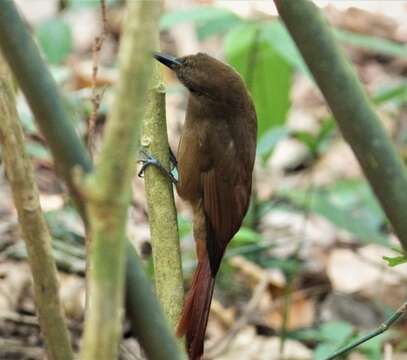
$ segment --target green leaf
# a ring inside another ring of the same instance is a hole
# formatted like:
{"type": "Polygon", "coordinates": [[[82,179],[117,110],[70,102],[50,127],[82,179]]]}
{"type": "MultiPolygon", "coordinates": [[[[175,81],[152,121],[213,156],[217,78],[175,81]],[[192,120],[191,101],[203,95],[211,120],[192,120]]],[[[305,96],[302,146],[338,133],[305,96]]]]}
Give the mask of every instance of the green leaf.
{"type": "Polygon", "coordinates": [[[316,154],[317,140],[317,136],[307,131],[301,131],[297,130],[292,132],[293,137],[294,137],[303,143],[309,150],[313,155],[316,154]]]}
{"type": "Polygon", "coordinates": [[[290,35],[283,24],[278,20],[277,20],[265,25],[262,32],[262,36],[274,49],[282,57],[289,63],[296,68],[311,77],[308,69],[302,57],[290,35]]]}
{"type": "Polygon", "coordinates": [[[337,39],[343,43],[379,53],[384,55],[403,58],[407,58],[407,46],[397,43],[393,41],[382,38],[365,35],[343,30],[335,30],[335,35],[337,39]]]}
{"type": "Polygon", "coordinates": [[[386,332],[369,340],[358,346],[357,350],[362,353],[370,360],[381,360],[382,358],[382,346],[384,342],[388,339],[391,333],[390,332],[386,332]]]}
{"type": "Polygon", "coordinates": [[[178,226],[180,239],[184,239],[185,237],[190,235],[192,232],[192,223],[189,219],[184,216],[180,214],[177,219],[178,219],[178,226]]]}
{"type": "Polygon", "coordinates": [[[261,239],[260,235],[251,229],[246,227],[243,227],[239,229],[238,233],[234,236],[231,244],[234,246],[242,246],[250,244],[256,243],[261,239]]]}
{"type": "Polygon", "coordinates": [[[43,22],[36,28],[36,35],[40,45],[47,59],[50,63],[57,64],[61,63],[64,60],[71,50],[73,45],[71,30],[68,24],[63,21],[64,20],[54,18],[56,19],[50,19],[43,22]]]}
{"type": "Polygon", "coordinates": [[[316,349],[314,353],[314,360],[320,360],[325,359],[336,351],[341,347],[351,340],[354,332],[353,327],[349,324],[345,322],[341,321],[331,321],[320,326],[319,330],[322,342],[316,349]]]}
{"type": "Polygon", "coordinates": [[[335,344],[329,343],[322,343],[318,345],[314,352],[313,356],[313,360],[323,360],[327,358],[327,357],[331,355],[337,350],[337,346],[335,344]]]}
{"type": "Polygon", "coordinates": [[[353,327],[349,323],[341,321],[331,321],[321,325],[320,329],[321,333],[325,340],[325,341],[330,342],[338,346],[342,346],[345,342],[351,338],[353,334],[353,327]]]}
{"type": "Polygon", "coordinates": [[[375,105],[380,105],[384,103],[392,101],[396,103],[397,105],[401,105],[407,101],[407,83],[404,83],[382,89],[372,96],[372,100],[375,105]]]}
{"type": "MultiPolygon", "coordinates": [[[[80,8],[93,7],[100,6],[100,0],[68,0],[68,5],[69,7],[74,9],[76,8],[80,8]]],[[[117,2],[117,0],[106,0],[106,4],[109,5],[111,5],[117,2]]]]}
{"type": "MultiPolygon", "coordinates": [[[[171,11],[166,13],[161,17],[160,22],[160,29],[165,30],[170,28],[176,25],[181,23],[192,22],[200,26],[213,22],[217,22],[219,27],[219,22],[224,21],[229,22],[229,25],[234,22],[239,22],[240,18],[236,14],[229,10],[223,8],[219,8],[210,6],[197,6],[192,8],[171,11]]],[[[205,30],[200,30],[206,35],[211,32],[207,29],[205,30]]]]}
{"type": "Polygon", "coordinates": [[[317,156],[325,151],[329,144],[332,137],[332,135],[336,128],[336,124],[332,117],[328,117],[323,123],[317,135],[304,131],[293,131],[292,135],[306,145],[313,156],[317,156]]]}
{"type": "Polygon", "coordinates": [[[404,255],[400,256],[392,257],[383,256],[382,258],[387,262],[390,267],[394,267],[405,263],[407,262],[407,257],[404,255]]]}
{"type": "Polygon", "coordinates": [[[24,106],[22,106],[18,108],[19,116],[19,118],[22,124],[24,130],[26,134],[30,135],[33,134],[37,134],[38,132],[33,116],[29,109],[24,106]]]}
{"type": "Polygon", "coordinates": [[[252,95],[256,108],[258,119],[258,137],[260,138],[269,130],[274,127],[279,126],[285,123],[287,114],[290,107],[289,93],[291,88],[292,72],[292,67],[273,48],[261,35],[264,27],[251,23],[243,23],[229,32],[225,39],[225,53],[227,61],[241,74],[247,85],[252,95]]]}
{"type": "Polygon", "coordinates": [[[298,259],[292,258],[266,258],[263,260],[259,261],[261,266],[264,268],[274,268],[279,269],[284,272],[285,276],[290,276],[299,272],[301,265],[300,261],[298,259]]]}
{"type": "Polygon", "coordinates": [[[51,158],[50,151],[41,144],[40,143],[32,142],[28,142],[26,146],[26,147],[28,154],[38,159],[46,160],[50,160],[51,158]]]}
{"type": "Polygon", "coordinates": [[[234,14],[229,14],[225,13],[223,14],[219,14],[219,16],[209,20],[206,22],[201,21],[197,28],[198,40],[204,40],[211,36],[218,35],[222,35],[226,33],[236,26],[241,24],[242,20],[234,14]]]}
{"type": "Polygon", "coordinates": [[[262,157],[263,162],[267,161],[267,160],[272,153],[275,147],[279,141],[288,136],[289,132],[288,128],[282,127],[274,127],[274,128],[267,130],[259,140],[257,146],[257,155],[262,157]]]}
{"type": "Polygon", "coordinates": [[[384,214],[367,184],[359,181],[344,181],[327,188],[315,190],[311,193],[304,191],[291,189],[286,191],[281,191],[280,194],[287,198],[294,204],[300,207],[304,207],[324,217],[334,224],[338,227],[346,230],[365,243],[375,242],[384,245],[389,246],[389,240],[387,236],[381,232],[381,226],[385,220],[384,214]]]}

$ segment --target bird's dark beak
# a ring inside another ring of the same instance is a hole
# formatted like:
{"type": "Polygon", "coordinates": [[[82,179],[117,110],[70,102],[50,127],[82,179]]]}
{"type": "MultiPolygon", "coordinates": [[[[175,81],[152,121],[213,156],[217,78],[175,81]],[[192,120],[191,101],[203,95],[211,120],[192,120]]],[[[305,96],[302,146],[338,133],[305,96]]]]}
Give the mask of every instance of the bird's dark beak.
{"type": "Polygon", "coordinates": [[[173,70],[178,66],[182,65],[181,64],[181,62],[176,58],[170,55],[163,54],[156,52],[154,52],[153,57],[164,65],[168,67],[173,70]]]}

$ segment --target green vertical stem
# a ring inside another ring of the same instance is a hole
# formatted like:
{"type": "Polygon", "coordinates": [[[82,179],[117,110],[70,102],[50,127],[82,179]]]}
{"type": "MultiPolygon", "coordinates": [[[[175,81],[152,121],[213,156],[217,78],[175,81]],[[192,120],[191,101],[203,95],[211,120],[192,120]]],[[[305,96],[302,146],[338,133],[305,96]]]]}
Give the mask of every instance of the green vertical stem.
{"type": "Polygon", "coordinates": [[[82,187],[89,219],[91,244],[89,278],[89,304],[86,317],[82,358],[86,360],[111,360],[118,358],[118,346],[121,339],[125,272],[125,249],[127,212],[131,199],[131,182],[135,172],[135,156],[140,135],[140,130],[152,74],[152,56],[154,37],[158,28],[159,2],[151,1],[130,1],[128,6],[119,53],[119,76],[113,106],[106,125],[104,141],[101,150],[98,163],[93,174],[86,176],[82,187]]]}
{"type": "MultiPolygon", "coordinates": [[[[85,222],[87,222],[84,210],[85,200],[77,190],[72,180],[72,169],[78,168],[87,173],[92,171],[92,163],[88,154],[73,127],[73,123],[66,114],[58,88],[42,58],[34,41],[12,0],[2,0],[0,15],[0,47],[26,98],[33,112],[35,119],[48,143],[54,159],[56,167],[60,169],[59,173],[67,183],[73,197],[76,201],[85,222]]],[[[181,357],[174,338],[171,334],[156,297],[152,291],[149,281],[142,269],[139,258],[130,243],[127,243],[126,294],[126,311],[131,323],[133,332],[137,337],[148,358],[155,359],[177,359],[181,357]]]]}
{"type": "Polygon", "coordinates": [[[51,238],[39,202],[39,194],[34,179],[33,170],[28,156],[25,151],[24,144],[24,134],[18,118],[13,89],[11,74],[0,53],[0,140],[2,147],[2,155],[8,179],[11,189],[28,255],[29,262],[33,277],[35,301],[41,330],[45,340],[48,358],[52,360],[72,360],[73,356],[69,333],[66,325],[63,311],[58,292],[58,283],[56,266],[52,255],[51,238]]]}
{"type": "MultiPolygon", "coordinates": [[[[157,168],[150,166],[145,170],[145,187],[147,200],[149,221],[153,252],[154,270],[154,276],[158,298],[173,329],[177,325],[182,309],[184,296],[182,270],[177,220],[172,184],[157,168]]],[[[165,110],[165,93],[158,74],[158,63],[154,68],[154,84],[151,90],[144,122],[142,141],[143,148],[157,158],[166,169],[170,168],[169,155],[169,147],[167,133],[165,110]]]]}
{"type": "Polygon", "coordinates": [[[349,143],[359,162],[365,175],[379,200],[394,230],[405,250],[407,250],[407,222],[405,216],[407,209],[407,173],[402,160],[381,124],[380,120],[359,81],[355,72],[339,47],[336,42],[331,28],[324,19],[319,9],[311,2],[307,0],[274,0],[279,13],[315,79],[330,108],[345,139],[349,143]]]}

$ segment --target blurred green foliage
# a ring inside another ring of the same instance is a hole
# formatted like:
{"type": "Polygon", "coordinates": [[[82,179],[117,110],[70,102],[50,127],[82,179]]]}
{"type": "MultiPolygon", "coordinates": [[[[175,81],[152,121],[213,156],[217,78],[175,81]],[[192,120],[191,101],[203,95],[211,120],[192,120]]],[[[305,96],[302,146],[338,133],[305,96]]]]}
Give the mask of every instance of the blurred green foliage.
{"type": "Polygon", "coordinates": [[[388,246],[390,245],[387,235],[383,230],[383,226],[386,222],[385,216],[377,201],[367,183],[363,180],[344,180],[327,187],[315,189],[311,191],[299,190],[294,189],[277,191],[279,195],[287,199],[293,204],[298,207],[311,212],[316,213],[324,217],[339,228],[347,231],[355,237],[365,243],[376,243],[388,246]]]}
{"type": "Polygon", "coordinates": [[[71,51],[73,46],[73,41],[71,31],[71,29],[68,24],[59,18],[51,18],[41,23],[36,29],[35,33],[41,47],[48,61],[53,64],[60,64],[68,55],[71,51]]]}
{"type": "Polygon", "coordinates": [[[289,96],[291,87],[292,69],[291,65],[276,51],[272,45],[264,35],[264,27],[258,24],[249,22],[245,22],[233,28],[227,35],[225,39],[225,53],[227,61],[241,74],[246,83],[253,98],[257,112],[258,122],[258,136],[260,140],[268,130],[277,126],[281,126],[285,123],[290,104],[289,96]]]}
{"type": "Polygon", "coordinates": [[[399,255],[393,257],[383,256],[383,260],[385,260],[388,264],[391,268],[392,267],[407,263],[407,256],[403,249],[399,248],[396,248],[392,247],[392,250],[399,254],[399,255]]]}

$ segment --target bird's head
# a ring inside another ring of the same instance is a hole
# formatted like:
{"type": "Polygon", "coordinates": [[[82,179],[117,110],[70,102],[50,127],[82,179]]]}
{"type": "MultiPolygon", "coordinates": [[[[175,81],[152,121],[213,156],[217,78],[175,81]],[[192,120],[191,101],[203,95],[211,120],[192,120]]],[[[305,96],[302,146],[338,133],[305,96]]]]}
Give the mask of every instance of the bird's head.
{"type": "Polygon", "coordinates": [[[236,71],[228,65],[206,54],[202,53],[176,58],[172,56],[159,53],[155,53],[154,57],[160,62],[174,71],[181,82],[190,92],[191,96],[199,98],[206,103],[208,101],[220,104],[230,105],[239,105],[242,96],[247,98],[247,92],[244,83],[236,71]]]}

